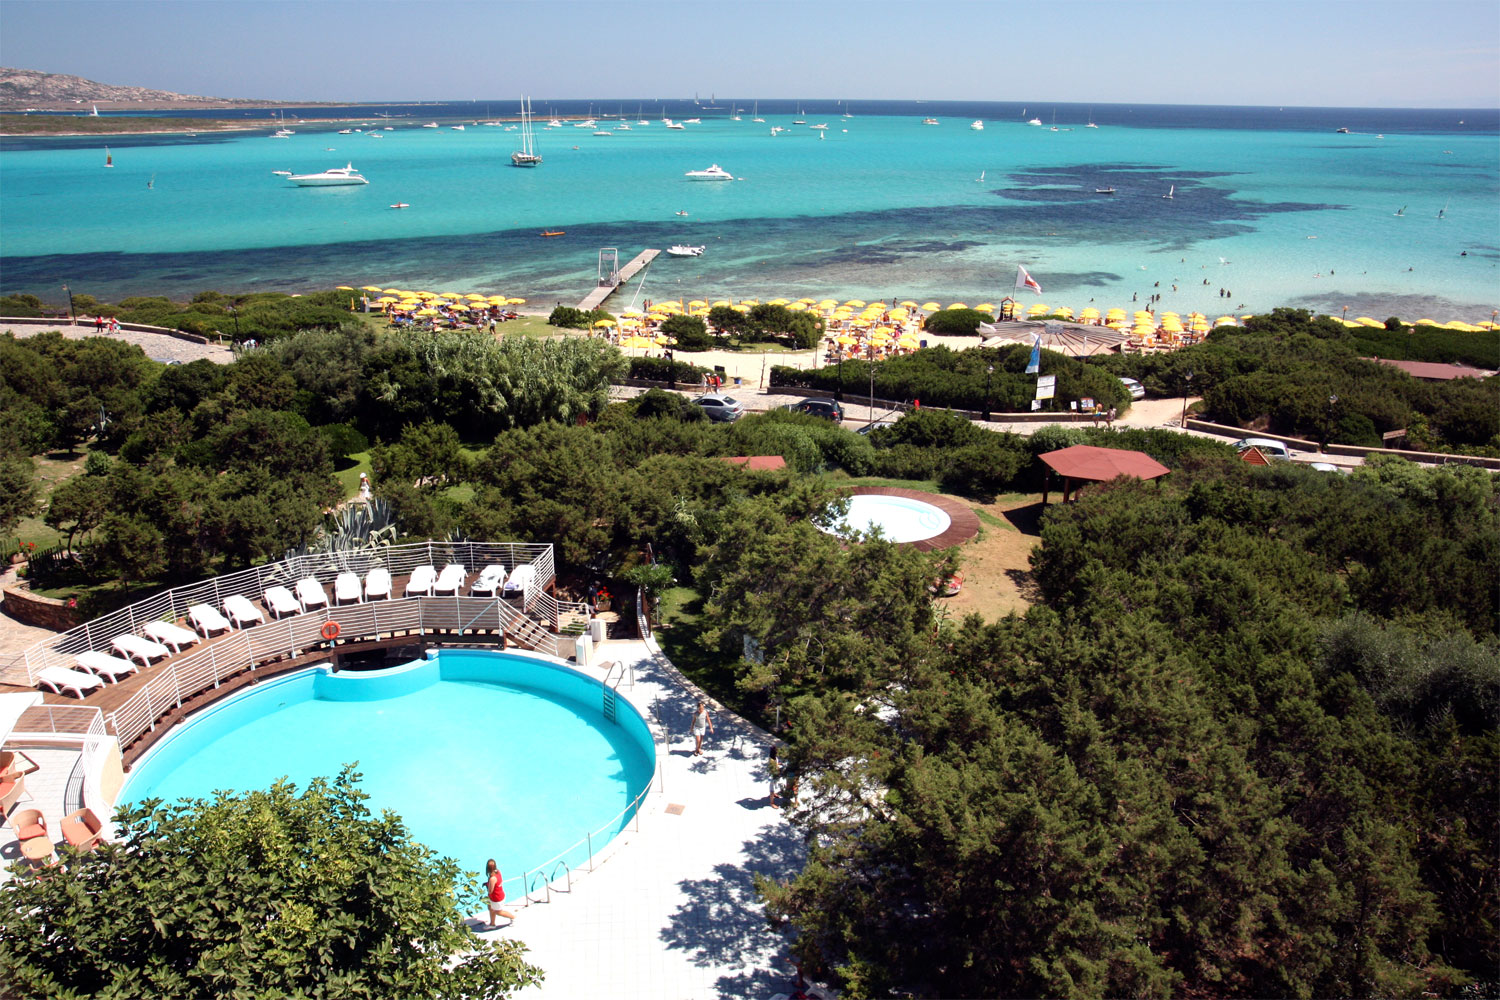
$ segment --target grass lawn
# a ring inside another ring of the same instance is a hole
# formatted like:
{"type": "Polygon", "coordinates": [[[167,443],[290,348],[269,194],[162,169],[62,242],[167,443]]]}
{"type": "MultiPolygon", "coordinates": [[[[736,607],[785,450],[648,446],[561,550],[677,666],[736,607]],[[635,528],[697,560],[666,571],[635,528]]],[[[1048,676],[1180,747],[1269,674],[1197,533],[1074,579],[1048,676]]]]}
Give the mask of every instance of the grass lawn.
{"type": "Polygon", "coordinates": [[[693,588],[680,586],[669,589],[662,594],[658,607],[659,622],[656,637],[667,657],[688,677],[736,712],[745,715],[744,698],[736,687],[731,661],[726,661],[702,639],[708,624],[704,616],[702,596],[693,588]]]}
{"type": "Polygon", "coordinates": [[[827,473],[822,476],[823,485],[831,487],[861,486],[891,488],[901,488],[932,493],[944,493],[937,480],[909,480],[874,477],[852,477],[840,470],[827,473]]]}
{"type": "Polygon", "coordinates": [[[55,452],[33,459],[40,491],[38,516],[21,519],[14,534],[22,542],[34,543],[39,549],[53,546],[64,540],[66,536],[43,523],[41,519],[53,491],[59,483],[82,472],[86,458],[85,453],[74,454],[62,452],[55,452]]]}

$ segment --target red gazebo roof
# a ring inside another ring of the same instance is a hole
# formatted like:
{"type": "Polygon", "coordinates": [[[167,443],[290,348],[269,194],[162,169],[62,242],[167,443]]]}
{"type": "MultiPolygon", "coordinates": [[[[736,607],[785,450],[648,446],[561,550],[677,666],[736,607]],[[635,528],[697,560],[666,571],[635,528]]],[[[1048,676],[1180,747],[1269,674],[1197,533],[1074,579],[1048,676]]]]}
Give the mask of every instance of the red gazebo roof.
{"type": "Polygon", "coordinates": [[[1149,480],[1166,474],[1171,470],[1142,452],[1083,445],[1077,445],[1040,455],[1041,460],[1064,478],[1104,482],[1123,475],[1149,480]]]}

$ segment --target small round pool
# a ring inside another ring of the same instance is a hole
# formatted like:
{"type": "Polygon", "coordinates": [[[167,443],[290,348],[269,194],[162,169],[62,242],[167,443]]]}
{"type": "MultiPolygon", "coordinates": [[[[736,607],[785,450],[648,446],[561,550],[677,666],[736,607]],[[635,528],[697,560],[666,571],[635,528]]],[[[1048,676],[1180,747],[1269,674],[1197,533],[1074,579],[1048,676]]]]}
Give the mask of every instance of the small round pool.
{"type": "Polygon", "coordinates": [[[561,854],[575,870],[588,859],[587,845],[567,850],[592,831],[595,853],[629,822],[628,806],[652,782],[656,750],[646,722],[621,698],[615,723],[602,716],[602,685],[569,668],[538,657],[487,651],[445,650],[412,663],[383,670],[333,673],[323,666],[262,683],[201,712],[150,751],[131,771],[120,799],[208,797],[216,790],[246,791],[263,788],[286,775],[301,788],[313,777],[335,775],[346,762],[356,762],[372,811],[391,809],[402,817],[413,837],[472,872],[482,872],[487,858],[497,859],[512,899],[524,893],[519,876],[561,854]]]}
{"type": "Polygon", "coordinates": [[[846,516],[826,530],[845,537],[856,531],[864,532],[879,528],[887,540],[904,543],[924,540],[938,535],[948,530],[952,522],[948,513],[933,504],[903,496],[864,494],[854,494],[849,499],[849,509],[846,516]]]}

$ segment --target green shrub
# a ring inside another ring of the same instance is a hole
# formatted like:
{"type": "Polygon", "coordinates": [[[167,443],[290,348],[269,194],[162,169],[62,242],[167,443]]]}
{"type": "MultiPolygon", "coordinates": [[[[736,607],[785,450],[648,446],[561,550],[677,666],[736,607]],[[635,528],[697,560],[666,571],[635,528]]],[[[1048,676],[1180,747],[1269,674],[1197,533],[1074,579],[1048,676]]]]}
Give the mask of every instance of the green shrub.
{"type": "Polygon", "coordinates": [[[993,322],[993,315],[978,310],[965,308],[941,310],[928,315],[922,328],[935,334],[958,335],[977,335],[979,324],[993,322]]]}
{"type": "Polygon", "coordinates": [[[635,400],[634,405],[637,418],[663,417],[688,421],[699,421],[707,419],[703,409],[681,394],[653,388],[635,400]]]}
{"type": "Polygon", "coordinates": [[[713,340],[702,318],[684,315],[675,315],[670,317],[661,324],[660,331],[663,335],[676,339],[676,348],[685,351],[699,351],[708,350],[713,344],[713,340]]]}
{"type": "Polygon", "coordinates": [[[565,328],[578,329],[590,329],[597,321],[616,318],[602,308],[586,311],[567,306],[559,306],[554,308],[547,321],[549,325],[565,328]]]}
{"type": "Polygon", "coordinates": [[[637,357],[629,359],[628,378],[663,382],[672,381],[694,385],[698,384],[710,369],[694,365],[689,362],[672,359],[649,357],[637,357]]]}
{"type": "Polygon", "coordinates": [[[39,297],[28,294],[14,294],[0,297],[0,315],[16,317],[35,317],[43,315],[44,304],[39,297]]]}

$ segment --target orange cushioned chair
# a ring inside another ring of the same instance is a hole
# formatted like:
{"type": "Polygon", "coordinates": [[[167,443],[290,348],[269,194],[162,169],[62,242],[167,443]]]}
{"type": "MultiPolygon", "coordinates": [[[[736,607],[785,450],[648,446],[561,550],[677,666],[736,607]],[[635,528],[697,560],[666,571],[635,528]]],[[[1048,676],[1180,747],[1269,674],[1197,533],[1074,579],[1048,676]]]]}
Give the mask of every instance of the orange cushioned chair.
{"type": "Polygon", "coordinates": [[[104,840],[102,821],[89,809],[84,808],[67,815],[61,822],[61,828],[64,839],[67,843],[80,851],[91,850],[104,840]]]}
{"type": "Polygon", "coordinates": [[[10,818],[10,825],[15,832],[19,841],[24,842],[38,838],[49,839],[44,815],[40,810],[32,808],[18,811],[10,818]]]}

